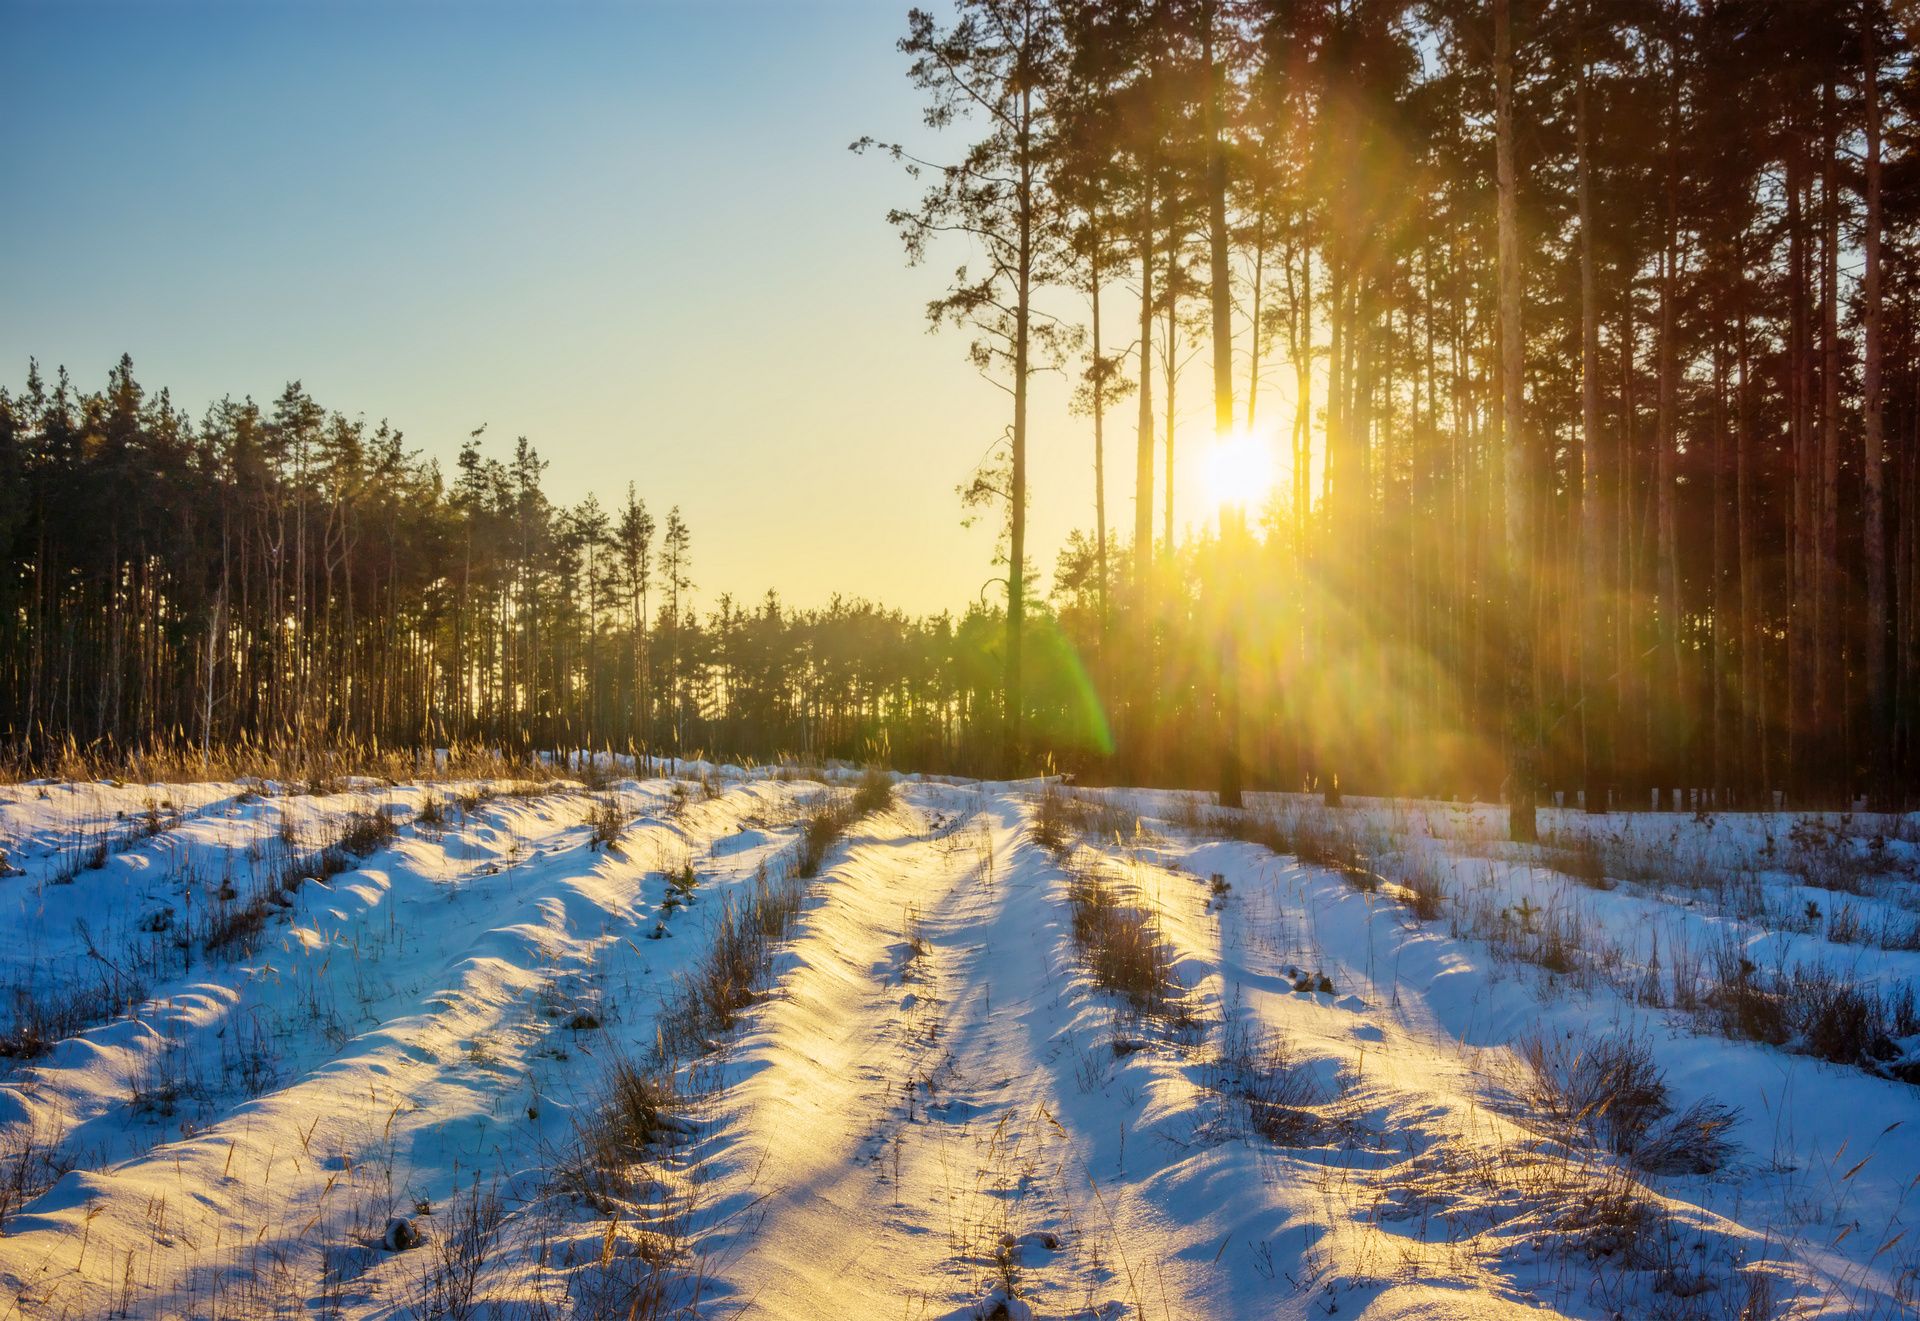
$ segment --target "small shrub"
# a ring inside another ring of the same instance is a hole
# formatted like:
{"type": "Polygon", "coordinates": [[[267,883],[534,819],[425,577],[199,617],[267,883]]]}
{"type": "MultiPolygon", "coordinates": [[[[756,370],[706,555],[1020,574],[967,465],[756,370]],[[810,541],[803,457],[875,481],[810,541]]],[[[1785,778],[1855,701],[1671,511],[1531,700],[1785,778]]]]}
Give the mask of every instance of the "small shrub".
{"type": "Polygon", "coordinates": [[[1561,1129],[1583,1133],[1645,1172],[1664,1175],[1712,1173],[1725,1166],[1733,1147],[1723,1134],[1738,1120],[1739,1111],[1705,1098],[1674,1114],[1663,1072],[1658,1066],[1647,1041],[1625,1034],[1571,1043],[1534,1038],[1520,1047],[1534,1079],[1533,1105],[1561,1129]]]}
{"type": "Polygon", "coordinates": [[[607,1215],[633,1196],[637,1175],[655,1143],[690,1131],[690,1126],[674,1113],[681,1103],[669,1067],[643,1067],[623,1056],[616,1056],[607,1070],[598,1098],[575,1123],[576,1156],[561,1165],[561,1183],[595,1210],[607,1215]]]}
{"type": "Polygon", "coordinates": [[[1882,1029],[1879,997],[1871,990],[1850,982],[1821,965],[1795,967],[1787,986],[1787,1014],[1807,1053],[1834,1063],[1861,1064],[1885,1033],[1882,1029]]]}
{"type": "Polygon", "coordinates": [[[1827,919],[1827,937],[1831,942],[1839,944],[1861,944],[1865,937],[1865,926],[1856,907],[1850,903],[1842,902],[1836,904],[1827,919]]]}
{"type": "Polygon", "coordinates": [[[1113,889],[1091,870],[1078,871],[1069,881],[1068,898],[1074,940],[1096,985],[1123,997],[1136,1012],[1177,1017],[1177,998],[1181,990],[1172,970],[1171,953],[1152,914],[1141,908],[1120,902],[1113,889]]]}
{"type": "Polygon", "coordinates": [[[1886,870],[1889,864],[1884,849],[1856,849],[1854,838],[1815,818],[1806,818],[1794,823],[1789,832],[1790,846],[1786,868],[1806,886],[1855,895],[1868,894],[1870,877],[1886,870]]]}
{"type": "Polygon", "coordinates": [[[796,871],[801,878],[810,878],[817,876],[831,847],[843,834],[849,821],[844,811],[835,804],[828,804],[808,817],[803,830],[797,860],[796,871]]]}
{"type": "Polygon", "coordinates": [[[1729,939],[1715,949],[1712,976],[1705,1001],[1716,1014],[1722,1031],[1728,1036],[1777,1044],[1785,1043],[1788,1036],[1785,1006],[1781,995],[1765,983],[1758,970],[1736,941],[1729,939]]]}
{"type": "Polygon", "coordinates": [[[210,956],[232,959],[243,958],[251,953],[274,907],[265,891],[256,894],[244,902],[228,901],[204,909],[199,933],[202,946],[210,956]]]}
{"type": "Polygon", "coordinates": [[[13,1211],[40,1194],[77,1165],[74,1158],[60,1153],[56,1142],[36,1123],[12,1124],[0,1137],[0,1232],[13,1211]]]}
{"type": "MultiPolygon", "coordinates": [[[[444,1214],[444,1229],[428,1242],[430,1255],[422,1283],[421,1311],[424,1315],[462,1321],[481,1316],[484,1300],[479,1283],[497,1244],[507,1211],[496,1191],[481,1189],[477,1181],[469,1192],[455,1194],[444,1214]]],[[[406,1246],[394,1224],[405,1227],[409,1223],[403,1219],[389,1223],[389,1242],[396,1246],[406,1246]]]]}
{"type": "Polygon", "coordinates": [[[1658,1175],[1705,1175],[1722,1170],[1734,1154],[1734,1146],[1724,1135],[1739,1118],[1739,1111],[1706,1097],[1651,1128],[1630,1155],[1636,1167],[1658,1175]]]}
{"type": "Polygon", "coordinates": [[[605,1096],[598,1116],[603,1140],[611,1141],[624,1155],[637,1160],[642,1150],[667,1130],[666,1120],[677,1100],[671,1076],[662,1072],[641,1070],[625,1059],[617,1059],[609,1072],[605,1096]]]}
{"type": "Polygon", "coordinates": [[[1667,1087],[1648,1044],[1637,1037],[1622,1035],[1572,1044],[1535,1038],[1523,1043],[1521,1051],[1535,1078],[1535,1106],[1560,1126],[1584,1128],[1594,1133],[1608,1149],[1624,1154],[1632,1151],[1653,1122],[1668,1112],[1667,1087]]]}
{"type": "Polygon", "coordinates": [[[1442,916],[1449,892],[1440,867],[1433,862],[1421,860],[1413,863],[1402,871],[1400,881],[1406,892],[1406,900],[1416,917],[1424,921],[1433,921],[1442,916]]]}
{"type": "Polygon", "coordinates": [[[366,812],[356,812],[351,815],[336,844],[339,849],[359,859],[371,856],[395,837],[397,829],[393,818],[381,810],[366,812]]]}
{"type": "Polygon", "coordinates": [[[35,980],[16,985],[11,989],[12,1013],[4,1029],[0,1029],[0,1058],[29,1059],[45,1054],[55,1044],[86,1029],[133,1010],[147,998],[148,987],[137,978],[125,978],[116,973],[110,976],[103,973],[99,981],[79,981],[55,986],[35,980]]]}
{"type": "Polygon", "coordinates": [[[1057,855],[1063,855],[1072,845],[1072,823],[1065,795],[1049,784],[1037,801],[1031,828],[1032,837],[1040,846],[1057,855]]]}
{"type": "Polygon", "coordinates": [[[183,1101],[198,1094],[198,1086],[186,1070],[177,1042],[167,1042],[130,1076],[128,1082],[130,1111],[164,1119],[173,1117],[183,1101]]]}
{"type": "Polygon", "coordinates": [[[894,784],[891,776],[875,766],[867,770],[855,788],[851,807],[856,818],[891,810],[894,804],[894,784]]]}
{"type": "Polygon", "coordinates": [[[904,910],[903,921],[903,930],[905,949],[904,963],[909,967],[925,956],[929,947],[925,934],[920,911],[917,905],[909,903],[904,910]]]}
{"type": "Polygon", "coordinates": [[[679,871],[667,875],[667,892],[663,902],[663,910],[668,916],[683,907],[691,906],[698,879],[691,861],[683,862],[679,871]]]}
{"type": "Polygon", "coordinates": [[[589,812],[587,820],[591,828],[590,849],[608,848],[616,849],[625,827],[625,815],[616,799],[610,796],[597,800],[589,812]]]}
{"type": "Polygon", "coordinates": [[[1208,883],[1208,894],[1205,907],[1209,911],[1218,911],[1226,908],[1231,892],[1231,884],[1222,873],[1215,872],[1210,875],[1208,883]]]}
{"type": "Polygon", "coordinates": [[[809,879],[817,876],[831,848],[855,822],[872,813],[888,810],[895,800],[891,778],[879,770],[868,770],[853,794],[846,796],[829,796],[806,817],[795,862],[795,872],[800,878],[809,879]]]}
{"type": "Polygon", "coordinates": [[[1884,917],[1879,935],[1879,943],[1884,949],[1902,951],[1920,951],[1920,919],[1905,918],[1889,913],[1884,917]]]}

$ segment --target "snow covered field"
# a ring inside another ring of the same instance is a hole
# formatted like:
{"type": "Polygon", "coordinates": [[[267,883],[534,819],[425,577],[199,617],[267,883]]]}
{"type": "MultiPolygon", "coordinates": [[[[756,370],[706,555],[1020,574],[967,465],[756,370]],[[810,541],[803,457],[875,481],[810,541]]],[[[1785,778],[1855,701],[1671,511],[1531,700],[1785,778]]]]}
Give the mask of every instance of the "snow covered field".
{"type": "Polygon", "coordinates": [[[1920,1238],[1907,1233],[1920,1160],[1920,1037],[1910,987],[1920,970],[1920,835],[1910,819],[1542,814],[1543,847],[1514,849],[1494,807],[1261,797],[1243,818],[1179,794],[901,781],[883,806],[852,786],[707,768],[689,778],[582,784],[346,784],[316,795],[263,784],[0,786],[0,905],[0,1317],[321,1316],[1101,1317],[1912,1316],[1920,1283],[1920,1238]]]}

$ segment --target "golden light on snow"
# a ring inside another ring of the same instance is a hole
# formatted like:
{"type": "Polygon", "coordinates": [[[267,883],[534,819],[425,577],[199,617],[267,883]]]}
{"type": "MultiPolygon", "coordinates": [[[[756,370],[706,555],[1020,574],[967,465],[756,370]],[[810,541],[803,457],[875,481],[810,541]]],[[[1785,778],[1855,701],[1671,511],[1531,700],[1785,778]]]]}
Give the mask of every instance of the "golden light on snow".
{"type": "Polygon", "coordinates": [[[1243,511],[1261,505],[1275,484],[1275,467],[1271,438],[1237,429],[1218,440],[1205,456],[1205,478],[1210,506],[1243,511]]]}

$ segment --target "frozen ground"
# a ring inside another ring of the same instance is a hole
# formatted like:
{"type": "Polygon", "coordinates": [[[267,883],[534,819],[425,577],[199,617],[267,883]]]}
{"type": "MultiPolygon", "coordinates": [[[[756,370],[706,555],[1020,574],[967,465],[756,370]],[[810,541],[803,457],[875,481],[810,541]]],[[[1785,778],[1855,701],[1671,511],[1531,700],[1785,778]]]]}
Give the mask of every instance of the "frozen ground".
{"type": "Polygon", "coordinates": [[[0,907],[0,1316],[1371,1317],[1913,1316],[1920,1245],[1906,1230],[1920,1160],[1912,982],[1920,968],[1920,883],[1906,819],[1543,815],[1545,847],[1504,845],[1496,808],[1270,798],[1231,818],[1188,796],[909,781],[830,846],[743,1013],[687,1047],[685,1005],[754,896],[797,872],[810,828],[849,788],[707,769],[686,779],[580,784],[345,785],[321,795],[259,785],[22,784],[0,788],[0,907]],[[647,1080],[647,1106],[609,1104],[614,1077],[647,1080]]]}

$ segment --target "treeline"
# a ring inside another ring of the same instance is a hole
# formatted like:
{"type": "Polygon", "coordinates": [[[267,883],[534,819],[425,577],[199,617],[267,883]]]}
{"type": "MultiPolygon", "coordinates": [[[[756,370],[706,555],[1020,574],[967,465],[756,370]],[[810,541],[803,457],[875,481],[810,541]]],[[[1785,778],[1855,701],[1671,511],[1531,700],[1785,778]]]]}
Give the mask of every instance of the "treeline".
{"type": "Polygon", "coordinates": [[[971,358],[1010,389],[1009,441],[974,489],[1006,509],[1011,621],[1005,678],[1008,753],[1023,750],[1019,624],[1032,575],[1025,564],[1027,383],[1037,371],[1067,367],[1091,432],[1100,669],[1128,771],[1166,775],[1214,712],[1226,794],[1242,740],[1250,772],[1279,782],[1508,795],[1524,834],[1537,792],[1586,789],[1589,801],[1736,803],[1906,798],[1920,768],[1920,307],[1920,157],[1911,6],[1846,0],[960,0],[947,16],[914,10],[901,43],[936,140],[966,142],[948,155],[863,138],[910,169],[925,193],[892,215],[912,260],[967,254],[930,316],[969,335],[971,358]],[[1270,436],[1284,479],[1259,526],[1216,547],[1233,565],[1211,580],[1175,543],[1175,492],[1217,435],[1270,436]],[[1176,435],[1176,391],[1211,396],[1212,432],[1176,435]],[[1131,519],[1108,517],[1103,478],[1116,465],[1132,477],[1131,519]]]}
{"type": "Polygon", "coordinates": [[[517,751],[564,749],[898,758],[910,764],[961,765],[972,711],[998,699],[984,651],[1000,639],[985,617],[914,619],[859,601],[789,612],[772,595],[748,608],[722,596],[710,610],[694,609],[694,536],[675,507],[660,522],[632,489],[611,509],[592,497],[566,508],[542,491],[543,460],[523,438],[503,461],[469,439],[450,475],[406,448],[400,432],[325,409],[294,383],[267,408],[225,398],[194,422],[164,392],[148,395],[123,357],[100,392],[79,393],[62,373],[49,385],[34,367],[18,395],[0,390],[0,722],[13,752],[31,763],[73,745],[102,751],[171,748],[441,747],[473,742],[517,751]]]}

